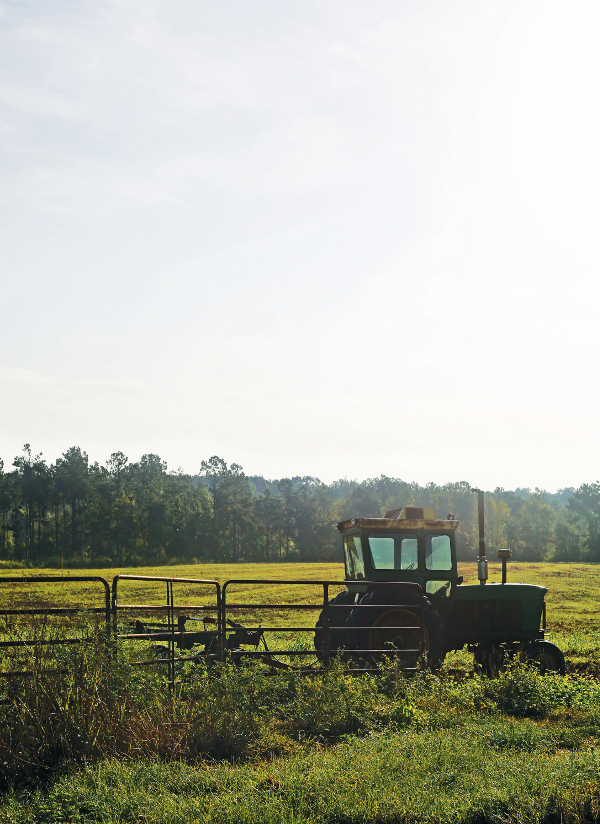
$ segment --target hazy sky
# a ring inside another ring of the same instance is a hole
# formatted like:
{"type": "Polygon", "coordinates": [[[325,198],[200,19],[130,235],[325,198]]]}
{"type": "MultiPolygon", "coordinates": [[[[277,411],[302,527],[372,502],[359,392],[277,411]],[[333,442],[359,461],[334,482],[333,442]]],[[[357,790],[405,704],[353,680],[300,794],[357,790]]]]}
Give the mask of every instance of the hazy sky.
{"type": "Polygon", "coordinates": [[[600,478],[599,347],[599,4],[545,0],[406,1],[127,0],[0,0],[0,453],[8,469],[26,441],[52,461],[73,444],[101,462],[118,449],[134,460],[149,451],[192,473],[212,454],[240,463],[249,474],[363,478],[381,474],[421,481],[467,480],[474,485],[555,489],[600,478]]]}

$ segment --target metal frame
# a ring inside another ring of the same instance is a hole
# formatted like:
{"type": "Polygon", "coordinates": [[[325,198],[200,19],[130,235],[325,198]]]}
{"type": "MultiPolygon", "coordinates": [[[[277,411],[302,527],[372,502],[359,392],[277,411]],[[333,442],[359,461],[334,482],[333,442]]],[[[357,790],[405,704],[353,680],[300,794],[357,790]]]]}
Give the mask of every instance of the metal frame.
{"type": "Polygon", "coordinates": [[[115,640],[131,640],[162,641],[168,644],[168,657],[135,662],[139,666],[147,666],[168,664],[168,680],[171,691],[175,685],[175,669],[176,663],[210,657],[221,657],[220,620],[221,598],[221,588],[218,581],[211,579],[201,579],[119,574],[114,577],[112,584],[112,608],[113,634],[115,640]],[[176,612],[203,611],[217,612],[218,651],[217,655],[208,655],[204,653],[188,656],[175,656],[175,644],[184,640],[186,634],[195,637],[198,633],[188,633],[177,628],[175,617],[176,612]],[[125,580],[133,580],[151,583],[164,582],[166,586],[166,604],[118,604],[118,583],[125,580]],[[166,613],[167,625],[165,629],[156,632],[132,633],[118,634],[118,615],[120,611],[132,611],[134,610],[160,613],[166,613]],[[177,583],[215,587],[216,604],[212,605],[186,604],[176,608],[173,591],[173,584],[177,583]]]}
{"type": "MultiPolygon", "coordinates": [[[[108,636],[114,641],[162,641],[168,646],[168,656],[135,662],[139,666],[168,664],[168,681],[172,690],[175,684],[176,665],[186,661],[239,659],[243,657],[257,658],[275,669],[295,669],[305,672],[321,672],[322,666],[294,667],[277,659],[278,655],[288,657],[315,657],[313,650],[268,649],[263,633],[315,633],[316,626],[288,626],[244,627],[244,631],[262,639],[266,649],[232,648],[231,635],[241,628],[228,626],[228,617],[241,612],[269,610],[323,612],[323,649],[316,652],[325,668],[329,665],[334,651],[330,649],[332,610],[347,609],[349,605],[329,605],[329,593],[333,587],[344,589],[349,582],[318,580],[229,579],[222,587],[215,579],[182,578],[123,574],[114,576],[111,588],[107,580],[99,576],[20,576],[0,577],[0,584],[67,584],[98,583],[104,591],[104,607],[83,606],[0,608],[0,616],[72,615],[85,614],[104,617],[108,636]],[[308,586],[322,588],[322,600],[318,603],[246,603],[231,601],[231,588],[237,585],[248,587],[308,586]],[[175,648],[202,642],[203,632],[187,632],[180,618],[191,611],[217,613],[213,650],[206,649],[190,655],[175,656],[175,648]],[[165,583],[166,603],[118,603],[119,583],[127,580],[151,583],[165,583]],[[118,631],[118,615],[132,610],[166,616],[166,623],[153,631],[124,633],[118,631]],[[177,584],[188,584],[212,588],[212,603],[175,605],[174,591],[177,584]]],[[[421,598],[418,603],[354,605],[353,609],[367,610],[404,609],[416,615],[418,626],[385,627],[390,630],[420,631],[419,648],[392,650],[401,661],[408,655],[423,655],[425,650],[425,599],[421,598]]],[[[0,648],[47,646],[82,643],[86,639],[65,636],[43,640],[0,640],[0,648]]],[[[390,654],[390,648],[381,650],[361,649],[351,651],[355,655],[374,658],[390,654]]],[[[415,582],[364,581],[371,589],[396,583],[417,587],[422,596],[422,588],[415,582]]],[[[34,670],[0,671],[0,678],[34,674],[34,670]]],[[[544,600],[540,635],[543,639],[546,626],[546,604],[544,600]]],[[[335,626],[335,634],[356,631],[352,627],[335,626]]],[[[353,672],[377,670],[375,666],[349,670],[353,672]]],[[[412,671],[417,667],[403,666],[403,671],[412,671]]],[[[44,672],[59,672],[50,668],[44,672]]],[[[358,627],[359,632],[369,627],[358,627]]]]}
{"type": "MultiPolygon", "coordinates": [[[[228,649],[228,633],[235,633],[237,628],[228,629],[228,615],[242,611],[274,609],[288,611],[323,611],[324,651],[321,656],[325,667],[330,664],[332,653],[330,647],[331,611],[348,607],[329,604],[330,587],[346,588],[346,581],[247,579],[230,579],[221,587],[218,581],[211,579],[201,579],[119,574],[114,577],[111,588],[106,580],[99,576],[28,576],[0,578],[0,583],[66,583],[71,584],[97,582],[104,588],[105,608],[85,607],[44,607],[40,608],[0,609],[0,615],[67,615],[81,613],[104,615],[108,635],[112,635],[113,641],[162,641],[168,645],[168,657],[134,662],[140,666],[168,664],[168,683],[173,690],[175,684],[176,666],[179,662],[213,659],[224,661],[232,654],[236,660],[244,656],[258,658],[275,669],[292,668],[307,672],[321,671],[313,666],[295,668],[278,660],[275,656],[315,656],[312,650],[228,649]],[[318,604],[247,603],[227,603],[227,590],[235,585],[252,586],[309,586],[322,588],[323,600],[318,604]],[[186,613],[191,611],[217,612],[217,652],[208,653],[204,651],[193,655],[175,656],[175,646],[184,642],[186,636],[193,641],[204,633],[187,632],[179,627],[176,614],[186,613]],[[123,581],[138,581],[150,583],[165,583],[167,600],[164,604],[146,603],[119,603],[119,583],[123,581]],[[158,613],[166,616],[166,628],[148,632],[118,633],[118,614],[131,611],[158,613]],[[214,603],[175,606],[174,584],[189,584],[214,588],[214,603]]],[[[398,650],[394,654],[401,656],[423,654],[425,647],[425,627],[423,602],[419,604],[384,604],[355,606],[361,610],[378,609],[407,609],[417,615],[418,626],[390,627],[386,628],[421,632],[419,648],[398,650]]],[[[248,632],[315,632],[315,626],[304,626],[245,628],[248,632]]],[[[31,643],[45,645],[82,643],[82,638],[58,638],[31,643]]],[[[355,654],[389,655],[390,650],[365,650],[353,650],[355,654]]],[[[0,647],[28,646],[30,641],[0,641],[0,647]]],[[[4,677],[34,674],[30,669],[0,673],[4,677]]],[[[368,582],[371,587],[386,586],[389,582],[368,582]]],[[[362,667],[351,671],[374,671],[377,667],[362,667]]],[[[350,632],[348,627],[336,627],[335,632],[350,632]]],[[[416,667],[402,667],[408,672],[416,667]]]]}
{"type": "MultiPolygon", "coordinates": [[[[324,665],[328,666],[331,658],[330,641],[330,611],[338,609],[347,609],[346,605],[329,605],[329,587],[346,587],[347,581],[248,579],[230,579],[223,585],[220,616],[221,624],[221,647],[223,661],[226,656],[227,620],[228,611],[242,611],[272,609],[292,611],[296,610],[323,611],[324,665]],[[236,585],[266,586],[280,585],[319,586],[323,587],[323,601],[319,604],[295,604],[227,603],[227,588],[236,585]]],[[[425,648],[424,602],[422,598],[419,604],[395,604],[357,605],[353,607],[361,610],[384,609],[405,609],[417,614],[418,626],[412,627],[385,627],[390,630],[399,629],[411,631],[419,631],[421,636],[419,649],[407,649],[394,651],[394,655],[402,656],[419,654],[423,656],[425,648]]],[[[279,668],[287,666],[272,657],[276,655],[295,656],[315,656],[314,651],[290,650],[246,650],[238,649],[235,657],[256,657],[279,668]]],[[[315,632],[315,626],[307,627],[302,626],[280,627],[259,627],[264,632],[315,632]]],[[[390,655],[390,649],[375,650],[369,649],[352,650],[355,655],[390,655]]],[[[391,585],[388,581],[377,582],[369,581],[369,586],[374,588],[391,585]]],[[[351,632],[352,628],[336,627],[335,632],[351,632]]],[[[377,667],[362,667],[359,671],[377,671],[377,667]]],[[[410,582],[402,582],[418,588],[422,597],[422,589],[418,584],[410,582]]],[[[400,667],[404,671],[414,671],[417,667],[400,667]]],[[[246,627],[251,632],[258,628],[246,627]]],[[[303,671],[314,671],[314,667],[303,671]]]]}
{"type": "MultiPolygon", "coordinates": [[[[105,607],[80,606],[76,607],[41,607],[0,609],[0,615],[9,616],[62,615],[62,616],[79,614],[104,615],[107,633],[110,633],[111,623],[111,612],[110,589],[109,585],[105,578],[97,576],[10,576],[0,578],[0,584],[63,583],[67,584],[100,583],[104,590],[105,607]]],[[[33,647],[80,644],[86,639],[80,638],[64,638],[43,639],[30,641],[20,640],[6,640],[0,641],[0,648],[33,647]]],[[[6,678],[18,676],[29,676],[35,674],[35,670],[8,670],[0,673],[0,678],[6,678]]],[[[59,672],[59,670],[48,669],[44,672],[59,672]]]]}

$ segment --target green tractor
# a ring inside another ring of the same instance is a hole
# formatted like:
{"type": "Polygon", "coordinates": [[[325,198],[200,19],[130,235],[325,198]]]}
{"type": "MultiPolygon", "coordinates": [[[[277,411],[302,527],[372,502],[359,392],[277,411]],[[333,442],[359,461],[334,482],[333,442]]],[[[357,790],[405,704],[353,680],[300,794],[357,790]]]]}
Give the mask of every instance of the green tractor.
{"type": "Polygon", "coordinates": [[[436,519],[433,509],[410,507],[387,512],[384,518],[357,518],[337,524],[343,540],[347,589],[332,599],[319,618],[315,632],[315,645],[319,654],[328,657],[344,650],[346,654],[374,659],[393,652],[403,656],[405,669],[415,669],[419,658],[425,654],[428,666],[434,670],[440,667],[447,652],[467,648],[474,653],[476,669],[494,677],[516,655],[538,667],[541,672],[565,674],[565,659],[559,648],[545,639],[546,613],[544,597],[548,589],[536,585],[506,582],[506,563],[512,552],[506,548],[497,551],[502,564],[502,583],[489,583],[484,530],[484,496],[482,490],[472,490],[478,494],[479,531],[478,584],[465,586],[457,570],[455,535],[458,522],[451,513],[445,520],[436,519]]]}

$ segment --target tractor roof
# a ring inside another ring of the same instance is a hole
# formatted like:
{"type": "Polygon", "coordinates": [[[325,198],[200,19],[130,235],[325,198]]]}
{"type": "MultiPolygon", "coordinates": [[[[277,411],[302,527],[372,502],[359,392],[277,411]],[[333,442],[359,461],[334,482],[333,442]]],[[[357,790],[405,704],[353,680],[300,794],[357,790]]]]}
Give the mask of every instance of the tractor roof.
{"type": "Polygon", "coordinates": [[[451,518],[447,520],[436,519],[434,508],[405,507],[387,512],[383,518],[358,518],[350,519],[337,523],[337,529],[341,532],[357,527],[391,531],[425,529],[433,531],[452,530],[456,529],[458,521],[451,518]]]}

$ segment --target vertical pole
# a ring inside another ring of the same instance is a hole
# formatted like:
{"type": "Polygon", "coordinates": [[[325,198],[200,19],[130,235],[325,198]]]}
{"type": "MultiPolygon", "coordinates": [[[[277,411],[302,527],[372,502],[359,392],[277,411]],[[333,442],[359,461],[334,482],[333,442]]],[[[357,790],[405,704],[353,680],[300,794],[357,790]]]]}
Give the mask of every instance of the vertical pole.
{"type": "Polygon", "coordinates": [[[216,586],[217,617],[217,628],[218,632],[217,637],[217,660],[223,660],[222,648],[224,643],[222,633],[222,623],[223,601],[223,591],[220,584],[217,581],[216,586]]]}
{"type": "Polygon", "coordinates": [[[170,585],[171,614],[172,637],[171,654],[171,667],[172,689],[174,691],[175,681],[175,631],[174,608],[173,583],[171,580],[170,585]]]}
{"type": "Polygon", "coordinates": [[[486,555],[485,536],[484,505],[484,490],[474,489],[472,491],[476,493],[478,497],[478,516],[479,538],[478,573],[479,583],[484,586],[488,577],[488,564],[486,555]]]}
{"type": "Polygon", "coordinates": [[[502,561],[502,584],[505,584],[507,580],[507,560],[503,556],[502,561]]]}
{"type": "Polygon", "coordinates": [[[225,582],[221,594],[221,607],[219,615],[220,621],[220,649],[221,661],[225,663],[226,649],[226,592],[227,582],[225,582]]]}
{"type": "Polygon", "coordinates": [[[107,639],[110,637],[111,623],[111,596],[110,589],[108,584],[109,583],[102,579],[105,591],[105,621],[106,625],[107,639]]]}
{"type": "Polygon", "coordinates": [[[426,633],[425,620],[425,598],[421,589],[421,597],[420,601],[421,611],[421,654],[424,666],[427,667],[427,661],[426,638],[425,631],[426,633]]]}
{"type": "Polygon", "coordinates": [[[169,659],[168,668],[169,688],[172,694],[174,687],[174,627],[173,604],[172,581],[166,581],[167,595],[167,614],[169,637],[169,659]]]}
{"type": "Polygon", "coordinates": [[[113,578],[112,587],[112,601],[113,623],[113,634],[115,645],[116,645],[118,626],[117,617],[117,613],[118,609],[117,604],[118,594],[117,589],[118,585],[119,575],[117,575],[113,578]]]}
{"type": "Polygon", "coordinates": [[[323,583],[323,612],[324,616],[323,625],[324,636],[325,656],[324,660],[326,668],[329,664],[330,658],[330,616],[328,592],[328,583],[323,583]]]}
{"type": "Polygon", "coordinates": [[[106,634],[105,638],[104,647],[109,658],[112,657],[112,650],[111,633],[112,625],[111,594],[110,586],[105,579],[101,579],[105,590],[105,630],[106,634]]]}

